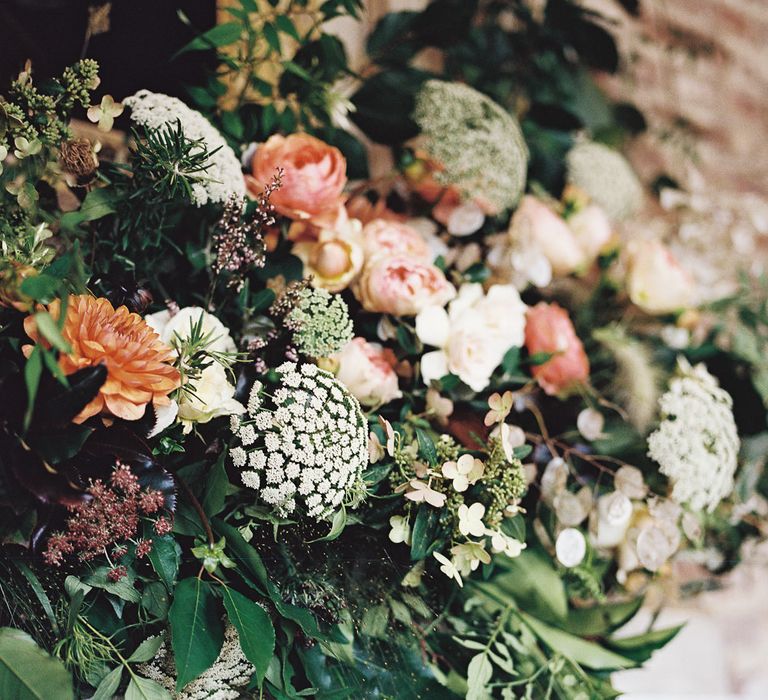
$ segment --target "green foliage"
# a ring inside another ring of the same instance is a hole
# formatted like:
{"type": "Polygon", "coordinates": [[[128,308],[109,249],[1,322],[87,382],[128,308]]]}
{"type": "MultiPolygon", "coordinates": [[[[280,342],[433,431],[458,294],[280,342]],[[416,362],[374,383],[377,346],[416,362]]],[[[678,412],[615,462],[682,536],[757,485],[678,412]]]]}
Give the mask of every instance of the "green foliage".
{"type": "Polygon", "coordinates": [[[71,677],[59,660],[55,659],[42,650],[29,635],[17,629],[0,627],[0,697],[21,700],[49,700],[54,697],[63,700],[74,698],[71,677]]]}
{"type": "Polygon", "coordinates": [[[172,645],[177,673],[177,691],[196,678],[213,664],[221,649],[224,631],[221,616],[221,606],[215,595],[212,585],[197,578],[187,578],[181,580],[176,587],[169,615],[172,639],[172,645]]]}

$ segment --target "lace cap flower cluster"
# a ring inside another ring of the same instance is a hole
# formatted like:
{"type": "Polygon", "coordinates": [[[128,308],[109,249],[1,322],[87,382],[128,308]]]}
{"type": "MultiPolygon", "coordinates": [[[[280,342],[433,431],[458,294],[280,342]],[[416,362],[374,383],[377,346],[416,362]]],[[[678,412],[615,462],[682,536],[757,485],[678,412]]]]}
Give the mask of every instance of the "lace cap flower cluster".
{"type": "Polygon", "coordinates": [[[179,123],[184,136],[191,141],[201,141],[210,153],[210,164],[202,177],[197,174],[192,174],[190,179],[198,179],[192,186],[193,203],[198,207],[210,203],[224,203],[234,195],[242,199],[245,195],[245,183],[238,158],[218,131],[198,112],[190,108],[179,99],[160,93],[152,92],[148,90],[141,90],[132,96],[125,99],[123,103],[131,109],[131,121],[148,129],[156,130],[179,123]]]}
{"type": "Polygon", "coordinates": [[[643,188],[630,164],[619,152],[605,145],[587,140],[575,145],[566,156],[568,181],[588,194],[593,201],[603,208],[612,220],[621,220],[630,216],[640,208],[643,198],[643,188]]]}
{"type": "Polygon", "coordinates": [[[649,456],[659,464],[661,472],[672,481],[672,498],[679,503],[686,504],[694,510],[712,510],[733,490],[734,474],[738,464],[739,440],[732,410],[732,398],[702,364],[692,367],[681,357],[678,361],[679,375],[671,380],[669,389],[661,398],[659,404],[662,420],[657,430],[648,439],[649,456]]]}
{"type": "Polygon", "coordinates": [[[428,153],[444,168],[435,174],[443,184],[456,186],[491,213],[499,212],[512,206],[517,202],[525,186],[528,158],[528,150],[517,120],[499,105],[467,85],[433,80],[428,80],[417,96],[414,118],[426,139],[428,153]]]}
{"type": "Polygon", "coordinates": [[[323,289],[304,288],[300,291],[296,305],[286,316],[284,323],[293,333],[293,339],[297,349],[305,355],[316,358],[330,356],[342,349],[353,338],[353,326],[346,303],[340,296],[331,294],[323,289]]]}
{"type": "Polygon", "coordinates": [[[240,470],[242,483],[256,492],[259,500],[269,507],[280,517],[302,514],[318,520],[326,519],[343,505],[356,505],[361,487],[362,471],[368,460],[368,437],[365,418],[356,399],[329,373],[311,364],[285,363],[276,369],[279,379],[269,391],[258,380],[251,389],[245,419],[233,418],[231,426],[239,444],[230,451],[231,462],[240,470]]]}

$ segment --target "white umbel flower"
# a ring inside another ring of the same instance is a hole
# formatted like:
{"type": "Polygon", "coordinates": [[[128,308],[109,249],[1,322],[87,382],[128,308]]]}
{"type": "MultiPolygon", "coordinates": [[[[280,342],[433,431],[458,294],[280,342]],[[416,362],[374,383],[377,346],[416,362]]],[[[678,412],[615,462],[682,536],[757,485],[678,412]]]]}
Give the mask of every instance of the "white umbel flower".
{"type": "Polygon", "coordinates": [[[659,464],[661,473],[667,476],[672,484],[672,497],[676,502],[687,505],[694,510],[713,510],[733,489],[739,449],[739,440],[732,410],[732,400],[729,394],[718,386],[717,380],[700,364],[693,368],[684,359],[679,358],[679,376],[671,380],[669,389],[661,398],[659,403],[662,419],[660,426],[648,439],[649,456],[659,464]]]}
{"type": "Polygon", "coordinates": [[[568,181],[587,193],[613,220],[623,220],[635,214],[642,206],[643,196],[643,188],[631,165],[621,153],[603,144],[590,141],[582,141],[574,146],[566,156],[568,181]]]}
{"type": "Polygon", "coordinates": [[[175,700],[236,700],[244,695],[246,688],[255,669],[246,658],[242,651],[237,631],[234,626],[228,625],[225,630],[224,640],[220,653],[212,666],[178,692],[175,691],[176,679],[176,671],[172,654],[166,643],[162,643],[152,661],[136,667],[141,675],[155,681],[165,688],[175,700]]]}
{"type": "Polygon", "coordinates": [[[304,515],[319,520],[327,518],[343,505],[355,506],[362,488],[362,471],[368,462],[368,437],[367,424],[358,402],[333,375],[310,364],[283,363],[277,370],[279,381],[276,386],[264,387],[257,383],[251,393],[249,404],[253,410],[234,433],[239,442],[230,452],[235,467],[243,468],[245,464],[244,453],[248,453],[248,468],[241,474],[244,485],[256,491],[260,501],[269,506],[281,517],[304,515]],[[263,472],[260,479],[254,470],[263,472]]]}
{"type": "Polygon", "coordinates": [[[194,204],[199,207],[209,203],[225,203],[231,196],[245,197],[245,183],[238,158],[221,135],[202,114],[190,108],[179,99],[160,93],[156,93],[146,90],[141,90],[132,96],[124,99],[124,104],[131,108],[131,121],[148,129],[159,129],[180,123],[182,132],[187,139],[194,141],[202,140],[211,155],[210,166],[202,175],[196,174],[189,179],[197,180],[192,186],[192,195],[194,204]]]}

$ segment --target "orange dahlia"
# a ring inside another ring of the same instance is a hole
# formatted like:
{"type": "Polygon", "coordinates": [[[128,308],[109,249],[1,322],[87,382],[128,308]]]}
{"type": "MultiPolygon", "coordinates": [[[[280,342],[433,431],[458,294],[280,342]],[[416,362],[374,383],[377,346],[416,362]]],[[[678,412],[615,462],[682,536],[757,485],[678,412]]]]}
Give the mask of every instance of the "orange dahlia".
{"type": "MultiPolygon", "coordinates": [[[[108,371],[107,379],[95,397],[74,420],[80,423],[95,415],[113,416],[127,420],[139,420],[144,414],[146,405],[151,402],[156,406],[169,405],[168,394],[180,386],[180,374],[172,365],[175,355],[173,350],[165,344],[138,314],[129,312],[125,305],[115,309],[107,299],[83,295],[69,297],[62,334],[72,350],[68,354],[61,353],[58,363],[66,376],[86,367],[104,364],[108,371]]],[[[24,323],[27,334],[36,342],[40,342],[34,317],[28,316],[24,323]]],[[[47,308],[52,317],[59,319],[62,304],[56,300],[47,308]]],[[[33,346],[25,346],[25,354],[29,354],[33,346]]]]}

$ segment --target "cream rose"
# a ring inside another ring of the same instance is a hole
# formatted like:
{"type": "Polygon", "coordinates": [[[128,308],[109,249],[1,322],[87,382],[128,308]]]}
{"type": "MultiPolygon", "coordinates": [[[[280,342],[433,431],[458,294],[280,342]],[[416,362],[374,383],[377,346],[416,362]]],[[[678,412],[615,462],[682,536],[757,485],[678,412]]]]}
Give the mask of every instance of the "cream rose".
{"type": "Polygon", "coordinates": [[[165,344],[173,346],[175,337],[182,341],[189,338],[192,328],[201,322],[201,331],[203,336],[209,336],[211,341],[207,346],[207,351],[222,353],[236,353],[236,347],[229,331],[218,318],[201,308],[202,307],[184,307],[171,316],[171,311],[165,310],[145,316],[145,321],[160,337],[165,344]]]}
{"type": "Polygon", "coordinates": [[[457,297],[449,306],[448,310],[436,305],[425,308],[416,318],[416,334],[423,343],[437,347],[437,351],[427,352],[422,358],[421,367],[422,379],[426,384],[449,373],[455,374],[474,391],[481,391],[488,386],[492,374],[510,348],[522,346],[524,337],[526,307],[521,300],[516,289],[510,285],[493,285],[485,295],[480,284],[465,284],[460,289],[457,297]]]}
{"type": "Polygon", "coordinates": [[[358,282],[353,289],[356,297],[367,311],[391,314],[397,316],[414,316],[427,306],[441,306],[455,296],[455,288],[446,279],[442,271],[435,266],[404,255],[377,258],[366,266],[358,282]]]}
{"type": "Polygon", "coordinates": [[[670,250],[657,240],[635,241],[629,248],[629,260],[626,281],[626,288],[632,302],[650,314],[664,314],[684,309],[692,303],[694,288],[693,278],[679,263],[670,250]]]}
{"type": "MultiPolygon", "coordinates": [[[[199,377],[191,380],[180,393],[178,399],[178,420],[182,422],[185,434],[190,432],[194,423],[205,423],[217,417],[243,413],[246,409],[234,399],[235,387],[229,382],[227,372],[219,362],[213,362],[203,370],[199,377]]],[[[184,307],[173,315],[167,310],[146,316],[145,321],[169,345],[176,338],[181,341],[188,339],[193,327],[200,323],[202,336],[209,337],[210,341],[205,348],[210,353],[236,353],[236,346],[228,330],[218,318],[199,307],[184,307]]]]}
{"type": "Polygon", "coordinates": [[[245,407],[234,399],[235,387],[230,383],[225,368],[220,364],[215,362],[202,370],[200,377],[194,381],[193,392],[181,392],[178,403],[178,418],[183,423],[185,433],[190,432],[194,423],[206,423],[217,417],[244,413],[245,407]]]}
{"type": "Polygon", "coordinates": [[[402,396],[398,383],[398,379],[392,366],[396,359],[391,351],[385,350],[380,345],[367,342],[363,337],[356,337],[334,356],[339,366],[337,377],[363,405],[370,406],[382,405],[402,396]]]}

